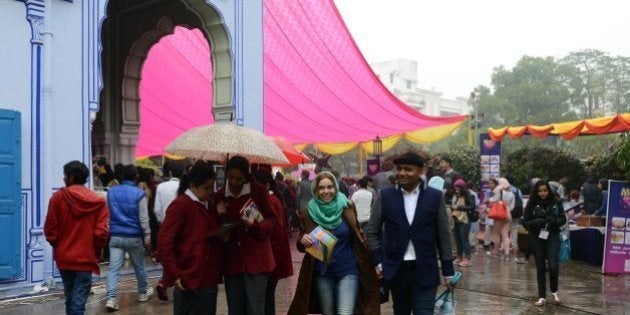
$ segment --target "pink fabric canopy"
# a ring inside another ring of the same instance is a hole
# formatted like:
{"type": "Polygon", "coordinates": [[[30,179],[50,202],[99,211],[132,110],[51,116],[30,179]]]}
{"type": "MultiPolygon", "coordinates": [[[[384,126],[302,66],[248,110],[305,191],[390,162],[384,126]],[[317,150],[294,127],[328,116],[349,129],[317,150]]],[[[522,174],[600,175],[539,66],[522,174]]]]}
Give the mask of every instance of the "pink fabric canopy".
{"type": "MultiPolygon", "coordinates": [[[[383,137],[462,121],[466,116],[434,117],[426,116],[410,108],[388,91],[374,74],[357,47],[332,0],[264,0],[264,133],[273,136],[282,136],[292,143],[322,143],[367,141],[379,136],[383,137]]],[[[179,27],[174,34],[166,37],[153,47],[144,65],[141,84],[141,126],[136,156],[159,155],[169,142],[189,128],[214,122],[211,115],[212,79],[209,46],[199,30],[190,31],[179,27]]]]}
{"type": "Polygon", "coordinates": [[[466,117],[431,117],[423,115],[407,106],[388,91],[374,74],[360,52],[335,6],[333,1],[311,0],[304,1],[264,0],[264,133],[271,135],[281,135],[294,143],[339,142],[354,142],[374,139],[378,135],[382,137],[460,121],[466,117]]]}
{"type": "Polygon", "coordinates": [[[180,134],[193,127],[210,124],[214,122],[212,114],[212,70],[209,45],[199,29],[190,30],[182,27],[176,27],[174,34],[165,37],[152,47],[145,61],[142,71],[142,78],[140,82],[140,112],[141,122],[136,150],[136,157],[144,157],[163,154],[163,149],[180,134]]]}

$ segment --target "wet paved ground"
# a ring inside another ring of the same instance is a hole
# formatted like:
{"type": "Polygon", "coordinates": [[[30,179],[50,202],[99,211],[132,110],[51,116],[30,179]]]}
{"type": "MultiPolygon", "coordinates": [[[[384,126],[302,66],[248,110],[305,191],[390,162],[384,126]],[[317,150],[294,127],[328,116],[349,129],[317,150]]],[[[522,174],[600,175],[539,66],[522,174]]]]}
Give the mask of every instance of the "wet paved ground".
{"type": "MultiPolygon", "coordinates": [[[[487,257],[482,249],[472,256],[473,266],[459,269],[464,275],[456,291],[457,304],[456,309],[457,314],[630,314],[630,275],[606,276],[600,274],[600,268],[577,262],[561,263],[559,293],[564,302],[561,306],[552,303],[542,308],[532,305],[537,295],[535,266],[532,259],[529,264],[518,264],[514,262],[503,262],[487,257]]],[[[52,290],[45,295],[31,298],[0,301],[0,314],[64,314],[64,305],[63,292],[59,290],[52,290]]],[[[155,295],[146,303],[137,302],[136,284],[134,276],[130,274],[123,277],[119,286],[119,294],[120,314],[172,314],[172,302],[160,302],[155,295]]],[[[276,294],[277,314],[285,314],[292,299],[302,255],[294,250],[293,258],[296,275],[280,281],[276,294]]],[[[94,284],[96,293],[89,297],[86,314],[107,314],[104,310],[105,296],[104,289],[105,285],[103,279],[94,284]]],[[[218,314],[227,314],[224,290],[220,286],[218,301],[218,314]]],[[[153,271],[149,272],[151,285],[155,285],[161,272],[153,267],[153,271]]],[[[391,303],[381,305],[382,314],[392,314],[391,303]]]]}

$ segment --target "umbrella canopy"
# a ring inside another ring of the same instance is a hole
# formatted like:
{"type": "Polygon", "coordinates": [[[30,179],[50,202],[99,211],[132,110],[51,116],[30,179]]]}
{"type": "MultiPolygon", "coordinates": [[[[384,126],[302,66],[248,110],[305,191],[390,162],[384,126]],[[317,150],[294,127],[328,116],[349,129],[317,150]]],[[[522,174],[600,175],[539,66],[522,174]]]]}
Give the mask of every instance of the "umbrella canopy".
{"type": "Polygon", "coordinates": [[[288,165],[292,165],[293,166],[310,162],[310,158],[303,153],[299,150],[285,138],[281,136],[277,136],[275,137],[270,137],[273,142],[277,145],[288,160],[289,161],[288,165]]]}
{"type": "Polygon", "coordinates": [[[165,152],[172,154],[184,156],[191,158],[218,161],[223,161],[227,159],[229,155],[239,155],[248,159],[250,163],[271,164],[286,164],[289,162],[275,143],[262,133],[253,129],[228,123],[218,123],[216,124],[203,126],[190,129],[179,136],[174,140],[165,148],[165,152]]]}

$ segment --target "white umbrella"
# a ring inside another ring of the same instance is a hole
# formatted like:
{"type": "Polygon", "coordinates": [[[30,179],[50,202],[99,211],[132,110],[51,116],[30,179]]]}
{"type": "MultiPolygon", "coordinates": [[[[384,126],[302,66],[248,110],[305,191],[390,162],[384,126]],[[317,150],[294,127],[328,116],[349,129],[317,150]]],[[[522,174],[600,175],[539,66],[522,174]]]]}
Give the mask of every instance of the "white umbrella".
{"type": "Polygon", "coordinates": [[[280,149],[275,143],[262,133],[253,129],[229,123],[216,123],[216,124],[197,127],[188,130],[174,140],[165,148],[165,152],[186,157],[205,160],[222,161],[226,160],[228,156],[239,155],[248,159],[250,163],[271,164],[286,164],[288,161],[280,149]]]}

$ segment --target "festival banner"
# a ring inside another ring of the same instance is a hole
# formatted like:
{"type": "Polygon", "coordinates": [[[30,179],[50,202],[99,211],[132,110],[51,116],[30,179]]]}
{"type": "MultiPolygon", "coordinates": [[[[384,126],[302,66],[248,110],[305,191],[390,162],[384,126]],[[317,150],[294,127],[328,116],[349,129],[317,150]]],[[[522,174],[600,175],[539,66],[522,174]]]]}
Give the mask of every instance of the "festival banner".
{"type": "Polygon", "coordinates": [[[630,273],[630,182],[609,180],[608,205],[606,224],[606,233],[604,247],[604,256],[602,268],[602,272],[606,274],[611,273],[615,274],[624,273],[630,273]]]}
{"type": "Polygon", "coordinates": [[[378,157],[376,158],[367,159],[367,175],[369,176],[373,176],[380,172],[380,160],[378,157]]]}
{"type": "Polygon", "coordinates": [[[482,196],[485,196],[488,189],[488,183],[491,178],[496,178],[497,180],[500,176],[501,150],[501,142],[492,140],[488,133],[482,133],[479,135],[480,153],[481,186],[482,196]]]}

